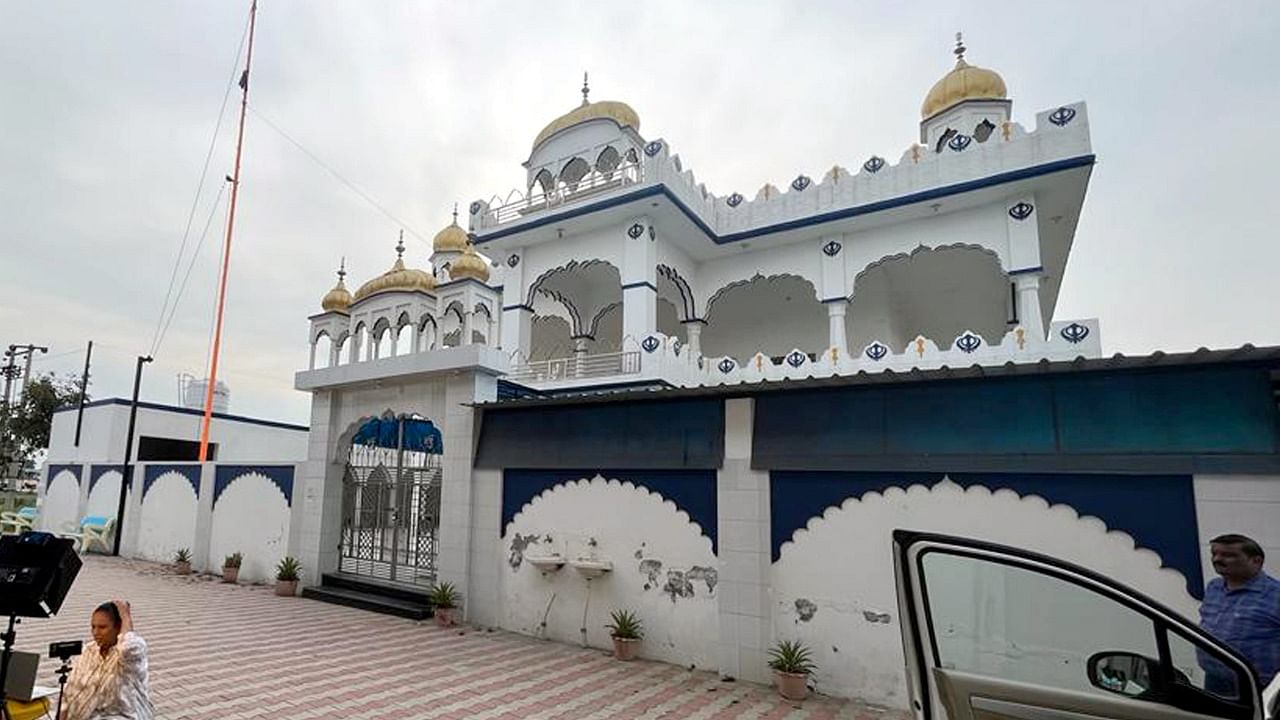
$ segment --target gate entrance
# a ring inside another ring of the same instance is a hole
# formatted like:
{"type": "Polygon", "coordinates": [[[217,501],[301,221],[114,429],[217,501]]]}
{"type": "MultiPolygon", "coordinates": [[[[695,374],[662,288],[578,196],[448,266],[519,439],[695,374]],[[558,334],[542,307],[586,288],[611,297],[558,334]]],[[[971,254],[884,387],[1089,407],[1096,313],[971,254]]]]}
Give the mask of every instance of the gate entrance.
{"type": "Polygon", "coordinates": [[[435,581],[441,492],[441,434],[431,421],[415,416],[387,415],[364,422],[352,439],[343,479],[342,520],[339,571],[401,583],[429,585],[435,581]]]}

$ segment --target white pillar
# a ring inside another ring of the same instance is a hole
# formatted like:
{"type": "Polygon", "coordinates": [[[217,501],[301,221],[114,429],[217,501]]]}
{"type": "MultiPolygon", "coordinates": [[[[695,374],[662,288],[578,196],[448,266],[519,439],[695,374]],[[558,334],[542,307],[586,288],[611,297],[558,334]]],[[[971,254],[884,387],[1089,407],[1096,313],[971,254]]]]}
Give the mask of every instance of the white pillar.
{"type": "Polygon", "coordinates": [[[622,240],[625,244],[621,272],[623,303],[623,337],[630,336],[637,344],[656,330],[656,303],[657,297],[656,280],[656,239],[649,234],[653,231],[648,217],[638,217],[626,223],[622,229],[622,240]]]}
{"type": "Polygon", "coordinates": [[[701,353],[700,337],[703,327],[703,321],[699,320],[691,320],[685,322],[686,338],[688,349],[692,357],[698,357],[701,353]]]}
{"type": "Polygon", "coordinates": [[[1046,339],[1045,327],[1041,309],[1039,291],[1040,279],[1039,275],[1033,274],[1016,275],[1015,281],[1018,297],[1018,318],[1022,326],[1030,336],[1041,342],[1046,339]]]}
{"type": "Polygon", "coordinates": [[[400,333],[403,331],[403,326],[396,326],[388,329],[389,349],[389,357],[395,357],[398,353],[398,345],[400,333]]]}
{"type": "Polygon", "coordinates": [[[469,345],[473,344],[473,325],[474,309],[463,313],[462,332],[463,336],[459,345],[469,345]]]}
{"type": "Polygon", "coordinates": [[[314,371],[315,367],[315,362],[316,350],[317,342],[313,340],[310,344],[309,363],[309,369],[314,371]]]}
{"type": "Polygon", "coordinates": [[[338,341],[332,341],[329,350],[329,367],[337,367],[340,363],[341,346],[338,341]]]}
{"type": "Polygon", "coordinates": [[[586,343],[590,336],[584,335],[579,335],[572,338],[574,344],[573,355],[574,372],[575,376],[582,376],[582,363],[587,354],[587,350],[586,343]]]}
{"type": "Polygon", "coordinates": [[[351,346],[349,350],[349,363],[354,363],[359,362],[361,358],[362,332],[357,331],[352,334],[351,339],[351,346]]]}
{"type": "Polygon", "coordinates": [[[829,348],[835,348],[840,356],[848,357],[845,318],[848,306],[848,302],[842,299],[840,300],[826,303],[829,316],[829,348]]]}

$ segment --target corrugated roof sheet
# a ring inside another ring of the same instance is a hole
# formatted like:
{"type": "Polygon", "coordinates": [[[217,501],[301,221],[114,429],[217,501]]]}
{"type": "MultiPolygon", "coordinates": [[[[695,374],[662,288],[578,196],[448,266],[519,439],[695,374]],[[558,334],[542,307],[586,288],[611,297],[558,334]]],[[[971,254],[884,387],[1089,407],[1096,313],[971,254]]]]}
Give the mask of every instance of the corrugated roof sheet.
{"type": "Polygon", "coordinates": [[[1043,360],[1032,363],[1006,363],[999,365],[914,369],[903,372],[889,370],[873,373],[862,371],[852,375],[692,387],[630,387],[620,388],[598,387],[580,391],[566,390],[547,397],[500,400],[475,404],[483,408],[507,408],[666,399],[709,396],[744,397],[772,392],[840,387],[970,379],[1011,377],[1065,373],[1108,371],[1238,363],[1280,363],[1280,346],[1257,347],[1247,343],[1238,348],[1212,350],[1202,347],[1192,352],[1172,353],[1157,351],[1148,355],[1128,356],[1122,354],[1090,359],[1081,357],[1068,361],[1043,360]]]}

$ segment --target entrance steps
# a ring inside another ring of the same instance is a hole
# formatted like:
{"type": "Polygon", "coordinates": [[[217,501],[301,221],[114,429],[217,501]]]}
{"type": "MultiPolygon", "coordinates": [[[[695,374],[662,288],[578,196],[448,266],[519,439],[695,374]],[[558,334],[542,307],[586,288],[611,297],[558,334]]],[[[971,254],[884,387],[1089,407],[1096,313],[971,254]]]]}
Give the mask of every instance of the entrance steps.
{"type": "Polygon", "coordinates": [[[412,586],[344,573],[328,573],[323,575],[319,586],[307,586],[301,592],[302,597],[415,620],[424,620],[433,616],[428,597],[431,589],[424,587],[412,586]]]}

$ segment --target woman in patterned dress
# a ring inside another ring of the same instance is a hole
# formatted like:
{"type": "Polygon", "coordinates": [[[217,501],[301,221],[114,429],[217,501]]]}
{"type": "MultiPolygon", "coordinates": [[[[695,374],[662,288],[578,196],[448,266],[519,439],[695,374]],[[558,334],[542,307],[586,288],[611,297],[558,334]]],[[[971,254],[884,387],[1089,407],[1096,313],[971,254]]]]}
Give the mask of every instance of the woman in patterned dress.
{"type": "Polygon", "coordinates": [[[63,717],[67,720],[154,720],[154,708],[149,698],[147,648],[145,641],[134,631],[129,602],[117,600],[99,605],[91,615],[92,642],[86,643],[84,655],[77,657],[66,686],[63,717]]]}

